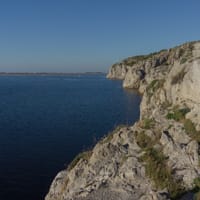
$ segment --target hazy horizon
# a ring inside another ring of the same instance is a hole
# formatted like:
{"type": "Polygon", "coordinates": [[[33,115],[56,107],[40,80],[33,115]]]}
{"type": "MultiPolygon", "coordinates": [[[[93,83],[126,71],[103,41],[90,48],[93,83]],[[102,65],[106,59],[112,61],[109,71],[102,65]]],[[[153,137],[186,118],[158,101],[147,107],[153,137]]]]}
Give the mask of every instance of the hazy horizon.
{"type": "Polygon", "coordinates": [[[89,73],[94,74],[99,74],[97,73],[105,74],[108,72],[95,71],[91,71],[77,72],[79,71],[75,72],[61,72],[57,71],[59,72],[54,71],[50,72],[52,71],[47,72],[43,71],[40,72],[36,71],[27,72],[25,71],[18,72],[20,71],[16,72],[12,71],[8,72],[0,71],[0,74],[88,74],[86,73],[91,74],[89,73]]]}
{"type": "Polygon", "coordinates": [[[11,0],[0,2],[0,20],[1,24],[0,39],[0,72],[58,72],[64,73],[95,72],[102,72],[106,73],[112,64],[130,56],[144,54],[176,46],[189,41],[199,40],[200,30],[198,19],[200,18],[200,11],[199,13],[200,2],[196,0],[187,1],[187,0],[177,1],[171,0],[163,2],[158,0],[146,1],[119,0],[117,2],[113,0],[108,1],[76,0],[60,0],[56,1],[52,0],[19,0],[17,1],[11,0]]]}

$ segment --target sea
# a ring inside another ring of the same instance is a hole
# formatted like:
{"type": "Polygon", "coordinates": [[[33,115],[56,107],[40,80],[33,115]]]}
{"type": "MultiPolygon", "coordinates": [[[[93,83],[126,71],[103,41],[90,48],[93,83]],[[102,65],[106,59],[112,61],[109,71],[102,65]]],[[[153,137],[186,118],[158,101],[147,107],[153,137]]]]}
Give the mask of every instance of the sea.
{"type": "Polygon", "coordinates": [[[43,200],[49,189],[51,182],[59,171],[65,169],[67,166],[79,152],[92,148],[97,141],[120,124],[132,125],[139,117],[139,106],[141,98],[137,93],[132,90],[126,90],[122,88],[122,82],[115,80],[107,80],[104,74],[88,75],[75,74],[75,75],[7,75],[0,76],[0,200],[43,200]]]}

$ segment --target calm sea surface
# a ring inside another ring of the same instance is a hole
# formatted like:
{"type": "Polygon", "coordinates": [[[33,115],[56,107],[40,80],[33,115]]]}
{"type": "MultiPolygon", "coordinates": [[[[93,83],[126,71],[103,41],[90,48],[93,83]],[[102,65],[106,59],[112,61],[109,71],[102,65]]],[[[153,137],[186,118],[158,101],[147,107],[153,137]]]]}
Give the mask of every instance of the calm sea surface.
{"type": "Polygon", "coordinates": [[[51,182],[57,173],[69,163],[77,153],[92,146],[96,141],[119,124],[131,124],[139,118],[139,109],[140,97],[133,92],[122,89],[121,82],[108,80],[102,75],[82,75],[80,76],[0,76],[0,200],[42,200],[47,192],[51,182]]]}

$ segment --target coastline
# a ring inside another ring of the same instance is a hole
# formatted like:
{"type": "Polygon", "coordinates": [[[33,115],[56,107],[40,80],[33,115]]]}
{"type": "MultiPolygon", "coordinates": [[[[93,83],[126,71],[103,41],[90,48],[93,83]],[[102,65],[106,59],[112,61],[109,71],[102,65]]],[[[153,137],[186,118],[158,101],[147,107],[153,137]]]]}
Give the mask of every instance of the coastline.
{"type": "Polygon", "coordinates": [[[45,199],[46,200],[101,200],[105,199],[144,200],[148,199],[159,200],[180,199],[185,193],[191,195],[191,191],[195,189],[197,193],[192,195],[198,198],[200,170],[199,159],[200,126],[199,121],[200,117],[199,112],[200,94],[198,91],[200,69],[199,71],[200,42],[190,42],[168,50],[162,50],[158,52],[147,55],[132,57],[124,60],[120,63],[115,64],[110,68],[107,78],[114,79],[123,79],[123,88],[137,89],[142,95],[142,100],[140,106],[140,120],[131,126],[119,127],[102,140],[98,142],[94,148],[90,151],[80,155],[73,162],[73,166],[62,171],[56,176],[45,199]]]}

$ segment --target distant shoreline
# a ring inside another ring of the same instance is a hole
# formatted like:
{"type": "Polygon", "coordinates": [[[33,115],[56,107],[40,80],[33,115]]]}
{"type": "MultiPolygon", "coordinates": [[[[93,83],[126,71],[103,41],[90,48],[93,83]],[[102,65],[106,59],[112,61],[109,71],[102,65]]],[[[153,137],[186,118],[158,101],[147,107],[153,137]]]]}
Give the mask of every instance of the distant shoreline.
{"type": "Polygon", "coordinates": [[[39,76],[50,76],[54,75],[59,76],[74,75],[106,75],[106,73],[102,72],[86,72],[80,73],[82,72],[78,73],[70,73],[54,72],[0,72],[0,76],[7,76],[11,75],[10,76],[14,75],[17,76],[17,75],[22,76],[30,76],[34,75],[39,76]]]}

